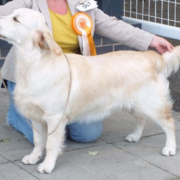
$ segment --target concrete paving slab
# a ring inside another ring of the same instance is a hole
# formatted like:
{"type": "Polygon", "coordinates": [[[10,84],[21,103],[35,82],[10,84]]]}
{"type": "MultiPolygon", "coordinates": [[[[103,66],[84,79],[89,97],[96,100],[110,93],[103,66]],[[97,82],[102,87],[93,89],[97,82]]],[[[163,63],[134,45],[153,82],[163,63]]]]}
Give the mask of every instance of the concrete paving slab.
{"type": "Polygon", "coordinates": [[[83,167],[100,176],[105,179],[112,179],[114,180],[119,179],[123,180],[132,179],[133,176],[133,180],[140,179],[144,179],[148,180],[149,179],[153,180],[154,179],[158,180],[163,179],[168,179],[172,178],[172,175],[155,167],[150,164],[127,153],[109,144],[105,144],[107,145],[103,145],[91,148],[65,153],[64,156],[69,160],[74,163],[83,167]],[[96,156],[89,156],[86,151],[97,151],[100,153],[96,156]]]}
{"type": "Polygon", "coordinates": [[[0,164],[8,162],[8,160],[1,156],[0,157],[0,164]]]}
{"type": "Polygon", "coordinates": [[[16,161],[20,163],[21,163],[22,158],[26,155],[30,154],[32,152],[33,146],[32,148],[26,149],[21,149],[9,150],[6,152],[1,153],[1,157],[2,156],[11,162],[16,161]]]}
{"type": "Polygon", "coordinates": [[[5,90],[4,89],[0,89],[0,123],[5,123],[6,121],[6,116],[8,107],[9,99],[7,94],[5,90]]]}
{"type": "Polygon", "coordinates": [[[180,121],[180,113],[175,111],[172,111],[172,115],[173,117],[176,121],[180,121]]]}
{"type": "Polygon", "coordinates": [[[17,163],[15,164],[22,168],[26,171],[31,174],[38,179],[43,180],[50,180],[48,179],[57,180],[61,179],[64,180],[105,180],[103,179],[95,174],[94,174],[88,170],[76,164],[75,164],[68,160],[63,157],[61,157],[58,161],[54,171],[50,174],[41,174],[37,172],[37,169],[38,165],[24,165],[18,162],[14,162],[17,163]]]}
{"type": "MultiPolygon", "coordinates": [[[[180,166],[180,151],[179,147],[177,150],[177,154],[174,156],[169,156],[169,157],[160,155],[163,147],[164,147],[165,141],[165,134],[161,134],[163,135],[157,135],[149,137],[143,138],[137,143],[132,143],[124,142],[126,141],[116,143],[116,146],[137,157],[159,168],[171,173],[172,174],[178,177],[180,177],[179,164],[180,166]]],[[[180,143],[180,131],[176,131],[177,143],[177,147],[180,143]]]]}
{"type": "Polygon", "coordinates": [[[65,146],[64,151],[66,152],[74,150],[82,149],[96,146],[101,145],[107,143],[99,139],[93,142],[89,143],[80,143],[72,141],[68,139],[65,141],[65,146]]]}
{"type": "MultiPolygon", "coordinates": [[[[134,117],[129,113],[125,111],[120,112],[122,113],[116,113],[114,114],[110,117],[105,119],[103,123],[103,133],[100,139],[109,143],[115,143],[119,141],[125,140],[126,136],[133,132],[133,131],[136,126],[136,121],[134,117]]],[[[149,120],[148,120],[145,126],[145,128],[143,132],[143,137],[163,133],[162,129],[155,123],[153,121],[149,120]]],[[[173,117],[178,120],[174,122],[177,130],[180,129],[180,113],[174,112],[173,113],[173,117]]]]}
{"type": "MultiPolygon", "coordinates": [[[[26,155],[30,154],[31,153],[33,149],[33,145],[32,145],[27,141],[19,142],[17,139],[17,144],[23,143],[24,144],[17,147],[16,145],[14,148],[14,144],[15,142],[11,145],[12,147],[12,149],[4,150],[1,152],[1,155],[10,161],[17,161],[21,162],[22,158],[26,155]]],[[[81,143],[73,142],[69,140],[66,140],[65,145],[64,152],[68,152],[70,151],[83,149],[92,147],[97,146],[103,144],[105,144],[105,142],[98,140],[92,143],[81,143]]],[[[8,148],[6,147],[2,148],[4,149],[8,148]]],[[[44,154],[45,156],[45,151],[44,154]]]]}
{"type": "MultiPolygon", "coordinates": [[[[10,126],[7,124],[2,124],[4,123],[0,124],[0,140],[4,140],[5,139],[9,140],[9,142],[6,142],[0,141],[0,154],[4,157],[11,161],[17,161],[15,160],[21,161],[21,160],[24,156],[29,154],[31,153],[33,149],[33,145],[31,145],[27,139],[20,133],[15,130],[10,126]]],[[[105,144],[105,142],[100,140],[97,140],[91,143],[80,143],[74,142],[68,139],[65,142],[65,146],[64,151],[69,151],[81,149],[91,147],[97,146],[103,144],[105,144]]]]}
{"type": "Polygon", "coordinates": [[[6,123],[6,118],[7,110],[3,110],[1,111],[0,109],[0,123],[6,123]]]}
{"type": "Polygon", "coordinates": [[[17,166],[17,165],[12,164],[14,163],[8,163],[6,164],[0,164],[0,179],[3,180],[37,180],[37,178],[36,178],[32,175],[31,175],[17,166]]]}
{"type": "Polygon", "coordinates": [[[21,133],[19,133],[10,126],[7,124],[1,123],[0,126],[0,139],[2,140],[7,139],[10,141],[8,142],[4,142],[0,141],[0,154],[4,153],[2,152],[7,152],[13,150],[11,151],[22,149],[31,149],[32,147],[32,146],[27,140],[21,133]]]}
{"type": "Polygon", "coordinates": [[[15,163],[25,170],[39,179],[48,180],[48,179],[59,180],[59,178],[69,180],[74,179],[72,180],[80,179],[84,180],[88,179],[107,180],[111,179],[112,180],[130,180],[128,179],[137,180],[171,180],[177,177],[152,165],[147,162],[140,159],[114,146],[109,144],[108,144],[98,146],[84,149],[67,152],[64,153],[61,158],[58,159],[56,167],[52,174],[48,175],[42,175],[36,172],[37,165],[30,166],[22,165],[18,162],[15,163]],[[100,153],[96,156],[90,156],[86,153],[89,151],[97,151],[100,153]]]}

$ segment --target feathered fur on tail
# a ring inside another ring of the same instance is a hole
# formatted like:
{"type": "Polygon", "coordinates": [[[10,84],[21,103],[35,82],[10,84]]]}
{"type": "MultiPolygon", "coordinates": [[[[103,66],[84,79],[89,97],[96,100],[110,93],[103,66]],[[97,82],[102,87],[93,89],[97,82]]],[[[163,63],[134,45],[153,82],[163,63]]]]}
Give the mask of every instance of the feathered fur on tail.
{"type": "Polygon", "coordinates": [[[180,62],[180,46],[178,46],[174,48],[172,52],[167,52],[162,55],[162,57],[164,61],[164,63],[165,63],[163,68],[162,71],[163,75],[166,77],[168,77],[173,73],[177,72],[179,68],[180,62]]]}

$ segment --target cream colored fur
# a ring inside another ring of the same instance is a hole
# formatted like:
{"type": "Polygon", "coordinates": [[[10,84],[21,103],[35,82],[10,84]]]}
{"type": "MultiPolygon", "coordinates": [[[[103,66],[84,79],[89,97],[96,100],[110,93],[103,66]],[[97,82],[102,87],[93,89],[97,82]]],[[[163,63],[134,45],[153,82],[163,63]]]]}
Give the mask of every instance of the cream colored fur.
{"type": "Polygon", "coordinates": [[[35,131],[34,132],[34,140],[35,146],[31,154],[23,158],[22,162],[26,164],[35,164],[40,160],[44,148],[46,148],[46,156],[44,162],[38,166],[39,173],[51,173],[55,166],[57,157],[62,153],[65,129],[66,124],[76,121],[85,122],[90,122],[102,119],[107,116],[111,115],[112,111],[116,110],[127,109],[137,117],[138,124],[133,133],[127,136],[126,140],[137,142],[140,138],[147,118],[151,119],[161,126],[166,135],[166,144],[161,153],[167,156],[176,154],[176,146],[174,120],[171,115],[172,102],[170,97],[169,86],[167,78],[172,72],[178,70],[180,59],[180,47],[175,47],[172,53],[168,52],[162,55],[162,56],[152,51],[143,52],[127,51],[119,51],[91,57],[87,57],[79,55],[71,54],[66,55],[70,64],[70,70],[66,59],[61,50],[54,41],[49,31],[41,14],[32,10],[24,9],[20,9],[15,11],[12,15],[0,18],[0,38],[6,40],[16,46],[16,72],[15,76],[16,80],[16,87],[14,93],[14,99],[17,107],[22,114],[27,118],[32,120],[32,125],[44,134],[52,132],[60,120],[66,104],[70,78],[69,72],[71,69],[72,77],[71,88],[69,100],[66,112],[63,119],[58,128],[54,133],[46,138],[35,131]]]}

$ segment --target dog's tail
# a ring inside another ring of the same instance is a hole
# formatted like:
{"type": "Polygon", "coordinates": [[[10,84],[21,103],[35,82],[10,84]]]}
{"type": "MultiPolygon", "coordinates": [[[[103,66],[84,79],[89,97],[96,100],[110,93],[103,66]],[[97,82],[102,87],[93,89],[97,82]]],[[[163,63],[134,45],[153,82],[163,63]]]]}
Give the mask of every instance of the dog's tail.
{"type": "Polygon", "coordinates": [[[162,55],[162,57],[164,61],[164,66],[162,70],[162,72],[165,77],[169,77],[172,74],[178,71],[180,64],[180,46],[178,46],[174,48],[172,52],[167,52],[162,55]]]}

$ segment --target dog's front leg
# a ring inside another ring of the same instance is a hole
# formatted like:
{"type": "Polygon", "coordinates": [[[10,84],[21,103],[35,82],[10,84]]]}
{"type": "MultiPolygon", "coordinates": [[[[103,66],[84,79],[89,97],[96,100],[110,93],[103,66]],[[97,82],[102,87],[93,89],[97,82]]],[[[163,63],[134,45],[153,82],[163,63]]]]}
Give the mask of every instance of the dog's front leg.
{"type": "Polygon", "coordinates": [[[22,159],[22,162],[25,164],[35,164],[41,159],[43,152],[44,149],[46,144],[46,137],[40,134],[40,133],[45,134],[47,133],[47,127],[45,123],[33,121],[32,122],[33,127],[37,129],[38,131],[38,132],[34,129],[33,128],[33,133],[34,145],[35,145],[33,150],[31,154],[26,156],[22,159]]]}
{"type": "Polygon", "coordinates": [[[54,130],[55,130],[54,132],[47,137],[46,150],[46,156],[44,162],[39,165],[37,170],[41,173],[51,173],[55,167],[56,161],[59,155],[62,154],[63,143],[64,141],[65,131],[65,127],[67,123],[67,120],[65,119],[63,119],[56,130],[55,129],[57,126],[59,119],[54,120],[53,118],[52,120],[47,122],[48,128],[48,133],[50,133],[54,130]]]}

